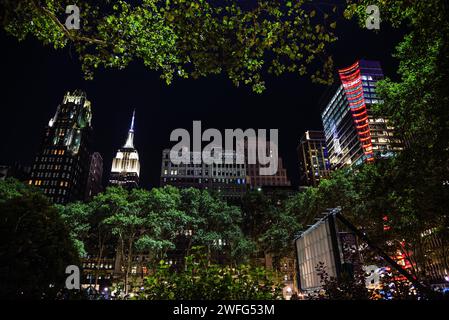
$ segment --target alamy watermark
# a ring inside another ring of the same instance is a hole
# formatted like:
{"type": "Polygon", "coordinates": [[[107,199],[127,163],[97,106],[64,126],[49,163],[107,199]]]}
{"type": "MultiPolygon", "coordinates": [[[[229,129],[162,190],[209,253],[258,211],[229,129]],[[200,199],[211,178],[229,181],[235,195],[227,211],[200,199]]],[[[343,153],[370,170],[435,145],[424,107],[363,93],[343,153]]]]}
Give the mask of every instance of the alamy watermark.
{"type": "Polygon", "coordinates": [[[68,30],[79,30],[80,28],[80,10],[78,6],[76,5],[68,5],[66,8],[66,14],[69,14],[65,22],[65,25],[68,30]]]}
{"type": "Polygon", "coordinates": [[[365,24],[367,29],[372,30],[380,30],[380,21],[381,23],[380,14],[380,10],[378,6],[376,5],[371,5],[366,8],[366,13],[368,14],[368,18],[366,20],[365,24]]]}
{"type": "Polygon", "coordinates": [[[70,275],[66,278],[65,284],[65,288],[69,290],[79,290],[80,288],[80,270],[78,266],[74,265],[70,265],[66,267],[65,273],[70,275]]]}
{"type": "Polygon", "coordinates": [[[278,129],[269,129],[269,141],[267,134],[267,129],[248,129],[244,131],[241,129],[225,129],[225,136],[224,140],[221,132],[217,129],[211,128],[202,132],[201,121],[193,121],[193,139],[188,130],[180,128],[173,130],[170,136],[170,141],[178,143],[173,146],[170,151],[170,159],[172,163],[176,165],[185,164],[206,164],[210,165],[215,164],[259,164],[259,175],[267,176],[276,174],[278,170],[278,129]],[[202,142],[209,142],[206,146],[202,147],[202,142]],[[230,152],[235,156],[229,157],[230,152]]]}

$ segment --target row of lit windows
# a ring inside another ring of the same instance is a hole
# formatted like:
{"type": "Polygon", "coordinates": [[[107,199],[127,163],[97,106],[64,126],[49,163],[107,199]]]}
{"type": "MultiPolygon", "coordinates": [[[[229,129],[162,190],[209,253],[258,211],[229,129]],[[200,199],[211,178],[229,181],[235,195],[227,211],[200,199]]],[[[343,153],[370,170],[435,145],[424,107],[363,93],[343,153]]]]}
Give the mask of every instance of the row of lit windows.
{"type": "MultiPolygon", "coordinates": [[[[188,170],[186,171],[182,170],[178,172],[178,170],[170,170],[170,174],[171,176],[176,175],[185,175],[185,174],[189,176],[202,176],[204,171],[200,170],[196,172],[193,170],[188,170]]],[[[213,175],[216,176],[240,176],[245,175],[238,171],[213,171],[213,175]]],[[[163,175],[169,175],[168,169],[164,169],[163,175]]],[[[209,171],[205,171],[205,176],[209,176],[209,171]]]]}
{"type": "Polygon", "coordinates": [[[53,188],[49,189],[44,189],[44,193],[47,194],[52,195],[57,194],[66,196],[65,195],[67,194],[67,190],[60,189],[56,189],[53,188]]]}
{"type": "MultiPolygon", "coordinates": [[[[42,180],[35,180],[34,183],[35,186],[39,186],[42,185],[42,180]]],[[[32,185],[33,184],[33,180],[29,180],[29,185],[32,185]]]]}
{"type": "Polygon", "coordinates": [[[65,198],[63,197],[49,197],[50,201],[54,203],[65,203],[67,202],[65,198]]]}
{"type": "Polygon", "coordinates": [[[35,174],[35,173],[32,174],[32,178],[35,175],[35,177],[40,178],[51,178],[51,177],[55,178],[59,177],[59,173],[55,172],[39,172],[35,174]]]}
{"type": "Polygon", "coordinates": [[[377,81],[362,81],[363,86],[370,86],[375,87],[377,85],[376,82],[377,81]]]}
{"type": "Polygon", "coordinates": [[[226,171],[227,172],[217,171],[219,172],[214,171],[213,174],[215,176],[241,176],[241,172],[239,171],[235,172],[234,170],[234,172],[230,172],[226,171]]]}
{"type": "Polygon", "coordinates": [[[376,91],[377,90],[373,87],[364,87],[363,89],[365,93],[367,92],[371,92],[375,93],[376,91]]]}
{"type": "MultiPolygon", "coordinates": [[[[108,280],[111,278],[111,275],[107,274],[108,275],[99,275],[98,278],[99,280],[103,279],[108,280]]],[[[91,280],[95,279],[95,275],[91,274],[87,274],[86,276],[87,280],[91,280]]]]}
{"type": "Polygon", "coordinates": [[[31,175],[32,178],[58,178],[60,177],[64,179],[70,179],[70,175],[69,173],[61,172],[63,173],[57,172],[40,172],[34,173],[34,171],[31,175]]]}
{"type": "MultiPolygon", "coordinates": [[[[92,262],[90,263],[83,263],[83,268],[88,268],[92,269],[97,268],[97,263],[92,262]]],[[[113,265],[111,264],[106,264],[102,263],[99,265],[99,269],[113,269],[113,265]]]]}
{"type": "Polygon", "coordinates": [[[47,186],[52,186],[67,187],[69,186],[69,182],[67,181],[58,181],[52,180],[54,181],[44,180],[29,180],[29,185],[42,186],[40,185],[47,186]]]}
{"type": "MultiPolygon", "coordinates": [[[[204,165],[205,168],[212,167],[210,166],[221,168],[230,168],[228,169],[237,168],[237,169],[242,168],[242,169],[246,166],[243,164],[216,164],[214,163],[213,165],[205,164],[204,165]]],[[[195,168],[202,168],[203,166],[203,164],[186,164],[176,165],[168,161],[164,161],[164,167],[169,167],[176,168],[180,167],[195,168]]]]}
{"type": "Polygon", "coordinates": [[[383,103],[383,100],[373,99],[366,99],[365,102],[369,104],[376,104],[383,103]]]}
{"type": "Polygon", "coordinates": [[[41,160],[41,162],[49,162],[51,163],[56,162],[60,163],[65,161],[66,163],[70,163],[74,160],[71,161],[71,159],[67,157],[42,157],[41,160]]]}
{"type": "MultiPolygon", "coordinates": [[[[208,183],[210,179],[194,178],[188,179],[178,178],[172,178],[166,179],[168,178],[163,178],[163,182],[167,182],[169,181],[173,182],[188,183],[208,183]]],[[[231,179],[219,178],[217,179],[213,179],[211,180],[215,183],[234,184],[245,184],[247,180],[238,178],[236,179],[231,179]]]]}
{"type": "Polygon", "coordinates": [[[66,170],[70,167],[66,165],[62,166],[63,165],[54,165],[46,164],[48,165],[42,164],[39,165],[34,165],[33,168],[35,171],[36,169],[43,170],[61,170],[63,168],[65,170],[66,170]]]}
{"type": "Polygon", "coordinates": [[[364,81],[368,80],[372,81],[373,80],[372,76],[370,76],[362,75],[362,80],[366,80],[364,81]]]}
{"type": "MultiPolygon", "coordinates": [[[[64,162],[64,158],[66,163],[73,163],[73,159],[72,158],[64,157],[42,157],[40,160],[40,162],[44,162],[44,163],[48,162],[50,163],[57,162],[59,163],[64,162]]],[[[36,157],[35,161],[38,162],[39,162],[39,157],[36,157]]]]}
{"type": "Polygon", "coordinates": [[[63,155],[65,154],[65,150],[55,149],[45,149],[43,153],[43,154],[48,155],[63,155]]]}

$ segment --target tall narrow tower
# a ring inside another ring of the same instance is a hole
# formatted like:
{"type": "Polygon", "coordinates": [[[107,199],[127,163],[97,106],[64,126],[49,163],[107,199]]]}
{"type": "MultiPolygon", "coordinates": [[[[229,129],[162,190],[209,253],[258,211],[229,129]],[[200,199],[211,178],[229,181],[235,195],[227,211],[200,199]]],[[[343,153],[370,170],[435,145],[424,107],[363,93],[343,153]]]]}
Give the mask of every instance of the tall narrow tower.
{"type": "Polygon", "coordinates": [[[91,108],[91,103],[87,100],[86,93],[80,90],[66,93],[62,103],[57,107],[55,115],[50,120],[46,128],[41,147],[36,155],[32,169],[29,184],[39,187],[53,202],[63,204],[70,202],[84,199],[87,177],[89,170],[89,160],[90,138],[92,129],[91,124],[92,115],[91,108]]]}
{"type": "Polygon", "coordinates": [[[134,146],[134,132],[135,110],[133,114],[130,127],[125,145],[119,149],[112,163],[112,167],[109,182],[110,186],[121,186],[127,189],[137,188],[139,185],[140,165],[138,153],[134,146]]]}

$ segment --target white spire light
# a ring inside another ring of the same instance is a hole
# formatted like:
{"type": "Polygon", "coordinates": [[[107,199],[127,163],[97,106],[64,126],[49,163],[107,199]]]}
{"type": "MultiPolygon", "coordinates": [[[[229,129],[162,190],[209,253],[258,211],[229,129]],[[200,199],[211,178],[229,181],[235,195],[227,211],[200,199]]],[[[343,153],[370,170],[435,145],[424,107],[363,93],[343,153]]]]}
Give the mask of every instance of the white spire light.
{"type": "Polygon", "coordinates": [[[134,148],[134,142],[133,144],[134,136],[134,129],[135,115],[135,111],[134,109],[132,118],[131,122],[131,125],[128,134],[127,140],[124,146],[124,148],[134,148]]]}

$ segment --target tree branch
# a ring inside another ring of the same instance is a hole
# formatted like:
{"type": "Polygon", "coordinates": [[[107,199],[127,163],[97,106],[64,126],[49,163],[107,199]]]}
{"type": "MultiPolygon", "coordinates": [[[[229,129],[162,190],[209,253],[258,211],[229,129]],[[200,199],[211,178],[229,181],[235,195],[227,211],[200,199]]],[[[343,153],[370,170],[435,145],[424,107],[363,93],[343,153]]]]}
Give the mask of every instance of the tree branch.
{"type": "Polygon", "coordinates": [[[87,42],[91,44],[105,45],[107,44],[105,41],[98,39],[88,37],[84,36],[80,36],[72,33],[66,28],[64,24],[62,24],[52,11],[45,7],[42,7],[38,5],[33,1],[32,3],[34,4],[35,8],[51,19],[67,37],[67,38],[73,42],[81,41],[83,42],[87,42]]]}

